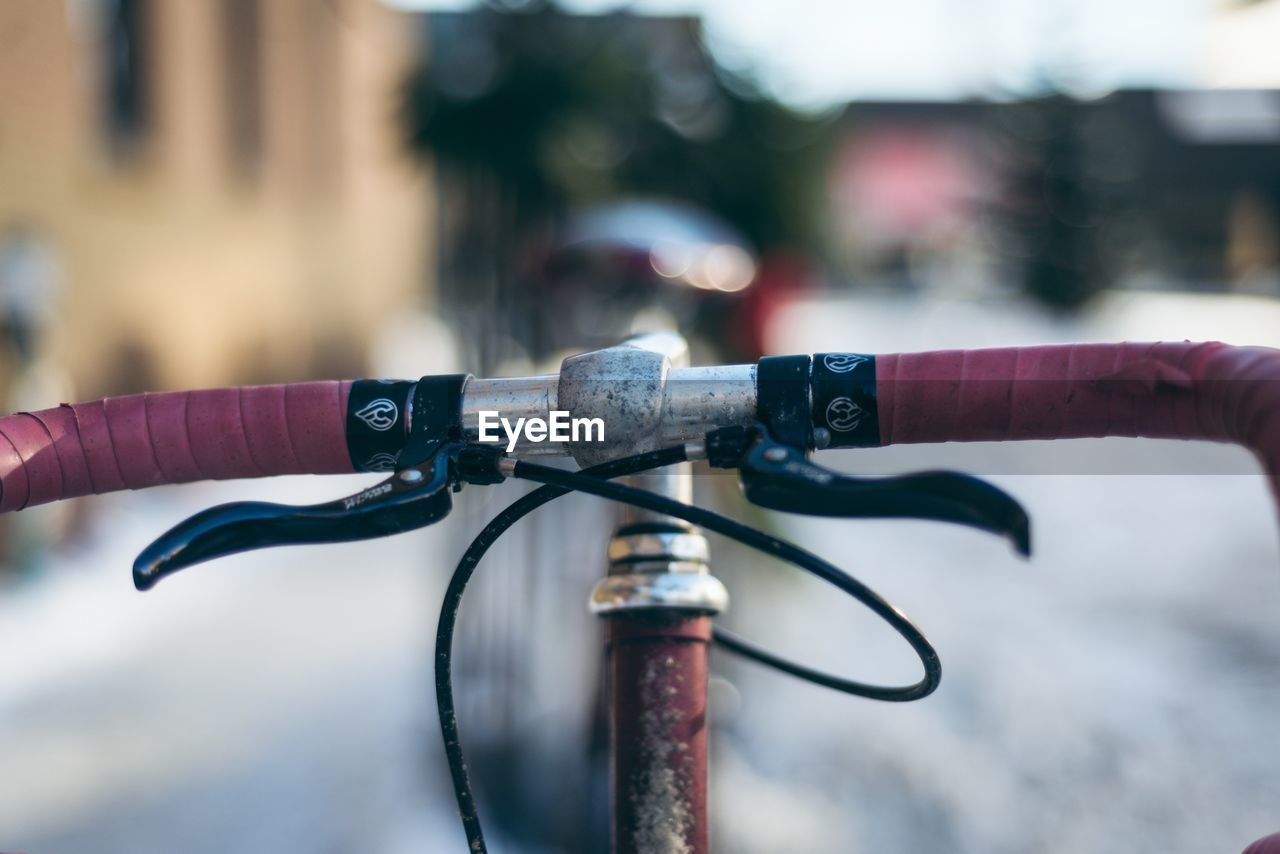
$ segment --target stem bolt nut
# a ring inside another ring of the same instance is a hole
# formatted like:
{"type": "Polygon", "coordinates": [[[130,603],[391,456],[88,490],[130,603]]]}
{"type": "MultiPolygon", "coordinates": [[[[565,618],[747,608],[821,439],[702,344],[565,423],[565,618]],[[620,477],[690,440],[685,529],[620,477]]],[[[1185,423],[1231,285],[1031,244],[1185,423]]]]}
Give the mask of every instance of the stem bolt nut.
{"type": "Polygon", "coordinates": [[[424,475],[421,470],[414,468],[404,470],[399,472],[398,476],[400,480],[406,483],[418,483],[424,479],[424,475]]]}
{"type": "Polygon", "coordinates": [[[788,452],[785,448],[779,447],[774,447],[766,449],[763,455],[765,459],[771,462],[780,462],[785,461],[788,457],[788,452]]]}

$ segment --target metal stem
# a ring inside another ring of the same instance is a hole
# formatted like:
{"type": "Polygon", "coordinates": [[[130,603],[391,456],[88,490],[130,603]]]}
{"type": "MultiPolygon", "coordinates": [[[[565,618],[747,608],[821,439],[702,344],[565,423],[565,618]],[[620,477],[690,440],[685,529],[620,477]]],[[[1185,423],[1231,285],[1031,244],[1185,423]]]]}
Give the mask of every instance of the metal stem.
{"type": "MultiPolygon", "coordinates": [[[[609,546],[610,574],[597,585],[591,597],[591,611],[606,619],[613,814],[612,849],[619,854],[705,854],[709,849],[707,809],[707,682],[711,616],[727,606],[727,591],[709,574],[707,544],[699,531],[681,520],[628,507],[609,546]]],[[[702,414],[711,402],[720,417],[748,421],[754,412],[754,373],[745,369],[693,374],[687,367],[687,349],[679,339],[640,340],[566,360],[554,396],[561,406],[608,417],[616,429],[605,448],[572,448],[580,463],[589,463],[625,451],[680,443],[706,432],[702,414]]],[[[691,465],[684,463],[628,479],[634,485],[685,503],[693,502],[691,465]]]]}

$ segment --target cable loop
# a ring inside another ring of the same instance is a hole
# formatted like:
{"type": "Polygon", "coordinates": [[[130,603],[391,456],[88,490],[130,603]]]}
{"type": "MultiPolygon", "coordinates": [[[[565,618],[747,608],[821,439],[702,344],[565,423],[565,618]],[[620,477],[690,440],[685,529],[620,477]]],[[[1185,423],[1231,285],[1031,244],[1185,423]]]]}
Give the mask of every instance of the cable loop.
{"type": "Polygon", "coordinates": [[[575,473],[519,461],[512,468],[512,476],[544,484],[506,507],[486,525],[467,548],[454,571],[442,602],[435,647],[437,704],[446,755],[462,822],[471,851],[477,854],[487,851],[461,745],[452,686],[452,645],[462,596],[482,557],[499,537],[526,514],[571,491],[578,491],[682,519],[806,570],[857,600],[890,625],[911,645],[924,667],[924,677],[917,683],[905,686],[879,686],[821,672],[779,657],[717,626],[714,639],[727,650],[806,681],[849,694],[890,702],[907,702],[923,698],[937,689],[942,671],[938,655],[925,636],[902,612],[856,579],[808,551],[715,512],[692,506],[640,489],[608,480],[687,460],[683,446],[630,456],[575,473]]]}

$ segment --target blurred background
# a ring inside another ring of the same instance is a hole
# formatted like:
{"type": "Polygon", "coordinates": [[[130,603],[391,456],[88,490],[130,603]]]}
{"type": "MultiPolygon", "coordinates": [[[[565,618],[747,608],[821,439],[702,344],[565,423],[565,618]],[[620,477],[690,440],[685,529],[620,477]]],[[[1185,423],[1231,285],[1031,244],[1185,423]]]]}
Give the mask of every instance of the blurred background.
{"type": "MultiPolygon", "coordinates": [[[[137,391],[317,378],[552,371],[562,355],[663,326],[688,335],[697,361],[749,361],[764,353],[905,350],[1090,340],[1206,339],[1280,345],[1280,0],[898,0],[672,0],[470,3],[447,0],[0,0],[0,401],[8,412],[137,391]]],[[[1237,448],[1106,440],[836,452],[822,461],[850,471],[882,473],[948,465],[987,476],[1023,499],[1036,521],[1038,557],[1026,567],[980,535],[912,523],[811,523],[744,509],[729,478],[696,477],[700,498],[802,541],[891,596],[929,632],[948,665],[942,689],[926,702],[895,708],[830,695],[718,657],[712,686],[714,837],[722,851],[1231,852],[1280,825],[1280,559],[1273,507],[1253,460],[1237,448]]],[[[133,555],[162,530],[213,502],[249,498],[305,502],[358,490],[365,478],[205,484],[75,501],[0,518],[0,849],[32,852],[392,852],[454,850],[463,845],[435,729],[430,647],[440,593],[465,542],[516,490],[469,490],[443,525],[387,541],[236,556],[137,596],[128,577],[133,555]]],[[[576,496],[525,521],[493,550],[463,616],[458,674],[462,729],[495,849],[531,852],[601,850],[606,805],[598,637],[584,601],[602,566],[610,509],[576,496]]],[[[879,627],[807,583],[719,542],[713,567],[733,591],[732,625],[836,669],[899,682],[913,662],[879,627]]]]}

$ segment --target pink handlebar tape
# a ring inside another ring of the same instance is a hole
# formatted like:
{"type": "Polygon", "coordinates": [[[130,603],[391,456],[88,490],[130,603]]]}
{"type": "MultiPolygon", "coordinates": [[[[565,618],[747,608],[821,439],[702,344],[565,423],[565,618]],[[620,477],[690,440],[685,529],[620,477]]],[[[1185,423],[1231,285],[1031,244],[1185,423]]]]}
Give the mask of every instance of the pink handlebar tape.
{"type": "Polygon", "coordinates": [[[1019,440],[1117,436],[1212,440],[1242,444],[1257,454],[1269,478],[1273,493],[1280,502],[1280,349],[1186,342],[1065,345],[964,351],[945,351],[877,356],[876,379],[881,444],[1019,440]]]}
{"type": "Polygon", "coordinates": [[[304,473],[347,473],[353,471],[346,444],[346,408],[351,382],[327,382],[130,395],[0,418],[0,512],[77,496],[208,479],[228,479],[304,473]]]}

